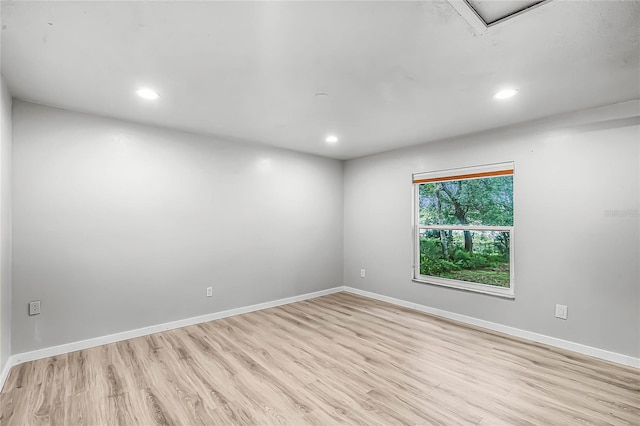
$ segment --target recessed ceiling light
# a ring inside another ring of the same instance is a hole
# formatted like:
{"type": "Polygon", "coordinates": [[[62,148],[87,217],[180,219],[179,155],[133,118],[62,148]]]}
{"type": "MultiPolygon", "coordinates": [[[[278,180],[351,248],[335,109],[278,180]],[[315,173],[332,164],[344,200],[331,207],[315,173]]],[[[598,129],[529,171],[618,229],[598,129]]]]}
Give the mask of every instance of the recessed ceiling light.
{"type": "Polygon", "coordinates": [[[334,135],[330,135],[326,137],[325,141],[328,143],[334,143],[338,142],[338,140],[337,136],[334,135]]]}
{"type": "Polygon", "coordinates": [[[136,91],[136,94],[143,99],[154,100],[159,98],[159,94],[155,91],[151,89],[147,88],[141,88],[136,91]]]}
{"type": "Polygon", "coordinates": [[[498,91],[493,97],[494,99],[501,100],[510,98],[518,94],[518,90],[514,89],[505,89],[498,91]]]}

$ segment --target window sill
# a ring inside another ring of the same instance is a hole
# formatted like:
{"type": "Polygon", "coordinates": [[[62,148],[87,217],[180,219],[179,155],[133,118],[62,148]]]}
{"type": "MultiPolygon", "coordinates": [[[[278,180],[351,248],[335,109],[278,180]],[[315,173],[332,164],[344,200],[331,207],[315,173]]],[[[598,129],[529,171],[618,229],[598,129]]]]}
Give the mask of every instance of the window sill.
{"type": "Polygon", "coordinates": [[[504,287],[499,287],[495,288],[492,286],[482,284],[470,283],[454,280],[445,279],[434,277],[420,277],[418,278],[412,278],[412,281],[418,283],[451,288],[471,292],[478,293],[509,299],[515,299],[515,295],[512,288],[504,290],[504,287]]]}

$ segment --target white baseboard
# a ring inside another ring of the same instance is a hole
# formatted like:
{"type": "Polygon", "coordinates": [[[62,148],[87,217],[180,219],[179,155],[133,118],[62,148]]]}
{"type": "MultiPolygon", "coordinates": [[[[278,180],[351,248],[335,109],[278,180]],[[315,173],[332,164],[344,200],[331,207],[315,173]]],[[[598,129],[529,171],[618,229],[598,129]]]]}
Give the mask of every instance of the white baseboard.
{"type": "Polygon", "coordinates": [[[17,354],[10,356],[2,371],[0,378],[0,390],[2,390],[11,368],[22,363],[77,351],[120,341],[143,336],[192,325],[251,312],[293,303],[339,292],[343,291],[343,286],[333,288],[252,305],[180,320],[146,327],[75,342],[60,345],[17,354]]]}
{"type": "Polygon", "coordinates": [[[10,370],[14,364],[13,364],[11,355],[7,360],[5,364],[0,373],[0,391],[2,391],[5,382],[8,377],[10,370]]]}
{"type": "Polygon", "coordinates": [[[340,286],[324,290],[219,312],[156,325],[51,347],[13,355],[9,357],[0,374],[0,391],[1,391],[12,367],[25,362],[41,359],[129,339],[219,319],[284,305],[344,291],[434,315],[533,341],[591,356],[631,367],[640,368],[640,359],[556,338],[495,323],[394,298],[346,286],[340,286]]]}
{"type": "Polygon", "coordinates": [[[410,302],[403,300],[390,297],[367,291],[345,286],[344,291],[401,306],[475,326],[540,343],[555,347],[564,349],[631,367],[640,368],[640,359],[617,353],[536,333],[455,313],[410,302]]]}

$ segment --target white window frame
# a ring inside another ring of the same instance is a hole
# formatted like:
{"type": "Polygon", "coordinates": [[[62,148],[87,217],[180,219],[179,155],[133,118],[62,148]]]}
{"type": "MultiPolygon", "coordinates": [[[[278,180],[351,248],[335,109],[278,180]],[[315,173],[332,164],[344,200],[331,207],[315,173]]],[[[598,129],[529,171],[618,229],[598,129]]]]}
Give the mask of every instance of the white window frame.
{"type": "MultiPolygon", "coordinates": [[[[459,225],[419,225],[419,218],[419,189],[420,183],[415,183],[416,177],[423,174],[414,174],[413,185],[413,236],[414,246],[413,271],[413,281],[419,283],[430,284],[513,299],[515,298],[515,271],[514,258],[515,236],[515,226],[487,226],[459,225]],[[420,273],[420,229],[455,230],[509,232],[510,252],[510,287],[503,287],[426,275],[420,273]]],[[[485,168],[492,169],[508,164],[513,170],[513,162],[493,165],[434,172],[433,175],[458,175],[469,174],[485,168]]],[[[515,193],[514,198],[514,212],[515,210],[515,193]]]]}

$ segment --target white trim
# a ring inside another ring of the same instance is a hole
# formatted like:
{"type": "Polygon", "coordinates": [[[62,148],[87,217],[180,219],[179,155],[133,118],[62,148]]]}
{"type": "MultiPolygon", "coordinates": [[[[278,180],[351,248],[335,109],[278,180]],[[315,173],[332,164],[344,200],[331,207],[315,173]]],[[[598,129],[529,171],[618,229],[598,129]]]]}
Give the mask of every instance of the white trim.
{"type": "Polygon", "coordinates": [[[507,23],[513,22],[515,20],[519,18],[526,13],[531,12],[540,7],[546,5],[553,0],[545,0],[540,3],[535,4],[515,13],[500,19],[489,24],[487,24],[489,31],[497,26],[507,23]]]}
{"type": "Polygon", "coordinates": [[[448,0],[449,3],[458,13],[473,29],[477,35],[482,35],[486,32],[504,24],[511,22],[526,13],[545,5],[551,3],[551,0],[545,0],[540,3],[528,7],[520,11],[488,24],[466,0],[448,0]]]}
{"type": "Polygon", "coordinates": [[[471,282],[433,276],[418,275],[411,281],[418,283],[445,287],[482,294],[510,299],[515,299],[513,287],[503,287],[471,282]]]}
{"type": "Polygon", "coordinates": [[[502,232],[504,231],[513,232],[514,228],[513,226],[503,226],[481,225],[465,225],[461,224],[449,225],[427,224],[429,225],[418,225],[416,228],[430,230],[428,229],[441,230],[458,230],[465,231],[463,230],[476,231],[502,232]]]}
{"type": "Polygon", "coordinates": [[[161,332],[229,317],[293,303],[335,293],[342,291],[342,287],[336,287],[319,291],[257,304],[189,318],[127,331],[85,340],[32,351],[15,355],[13,357],[16,364],[63,354],[93,347],[161,332]]]}
{"type": "Polygon", "coordinates": [[[594,357],[631,367],[640,368],[640,358],[636,358],[629,356],[557,338],[504,325],[468,316],[422,305],[367,291],[345,286],[344,291],[377,300],[412,309],[433,315],[453,320],[532,341],[594,357]]]}
{"type": "Polygon", "coordinates": [[[12,355],[8,359],[0,377],[0,392],[12,367],[26,362],[64,354],[103,345],[183,327],[252,312],[302,301],[340,292],[344,290],[341,286],[305,294],[223,311],[141,328],[75,342],[60,345],[12,355]]]}
{"type": "Polygon", "coordinates": [[[469,4],[464,0],[449,0],[448,2],[467,23],[472,27],[476,34],[480,35],[487,31],[489,27],[485,22],[469,4]]]}
{"type": "Polygon", "coordinates": [[[7,360],[0,374],[0,390],[1,392],[11,369],[14,365],[16,365],[14,361],[13,356],[10,356],[7,360]]]}
{"type": "Polygon", "coordinates": [[[25,362],[46,358],[111,343],[214,320],[284,305],[344,291],[377,300],[480,327],[510,335],[587,355],[628,366],[640,368],[640,359],[576,343],[495,323],[418,304],[346,286],[339,286],[333,288],[258,304],[152,326],[61,345],[13,355],[9,357],[0,375],[0,391],[1,391],[12,367],[25,362]]]}
{"type": "MultiPolygon", "coordinates": [[[[469,178],[456,178],[456,176],[465,175],[469,175],[481,173],[487,173],[505,171],[515,172],[515,166],[513,161],[509,161],[510,162],[495,163],[448,169],[427,172],[415,173],[412,176],[414,183],[420,183],[415,181],[426,179],[446,178],[453,177],[449,180],[466,180],[469,178]]],[[[479,179],[491,178],[492,176],[482,177],[479,179]]]]}

